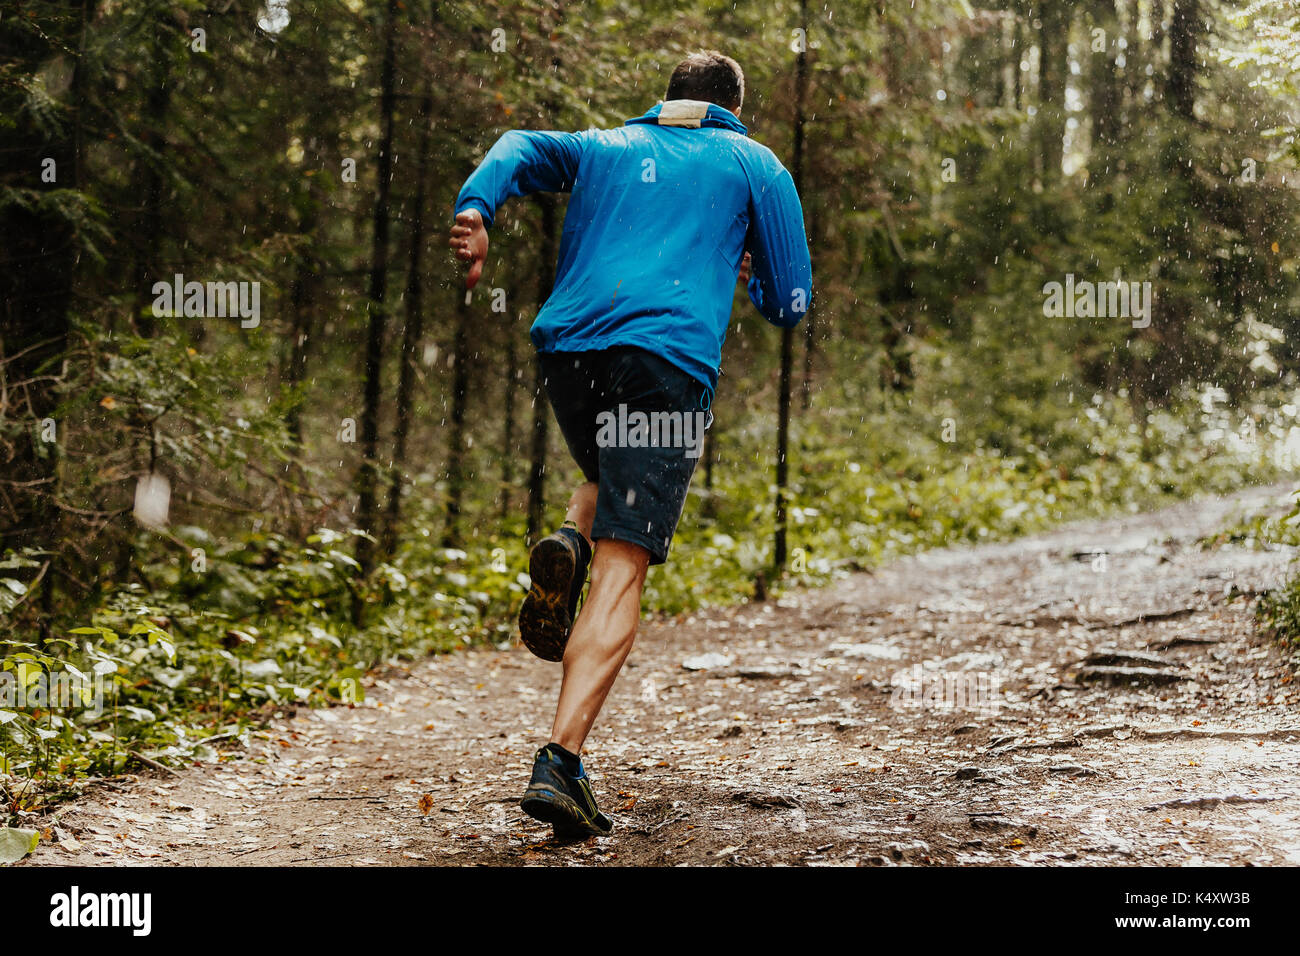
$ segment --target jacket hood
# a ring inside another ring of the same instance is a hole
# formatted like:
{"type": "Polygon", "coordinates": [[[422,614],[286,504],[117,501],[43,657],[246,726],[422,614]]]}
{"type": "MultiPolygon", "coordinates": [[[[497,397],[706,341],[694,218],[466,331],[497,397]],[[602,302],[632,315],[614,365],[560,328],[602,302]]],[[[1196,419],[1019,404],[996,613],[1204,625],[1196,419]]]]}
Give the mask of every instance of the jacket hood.
{"type": "Polygon", "coordinates": [[[641,123],[692,128],[724,128],[748,136],[747,127],[731,112],[715,104],[703,101],[686,99],[676,99],[660,102],[641,116],[627,120],[625,125],[641,123]]]}

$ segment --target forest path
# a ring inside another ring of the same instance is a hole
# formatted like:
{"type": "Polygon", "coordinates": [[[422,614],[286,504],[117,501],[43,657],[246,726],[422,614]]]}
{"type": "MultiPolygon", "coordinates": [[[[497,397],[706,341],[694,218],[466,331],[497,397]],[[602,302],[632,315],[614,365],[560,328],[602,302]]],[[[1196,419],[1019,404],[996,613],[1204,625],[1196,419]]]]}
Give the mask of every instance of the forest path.
{"type": "Polygon", "coordinates": [[[1227,546],[1205,550],[1196,542],[1237,515],[1282,505],[1289,488],[1271,487],[1139,515],[1078,524],[1014,542],[928,553],[772,602],[647,623],[591,739],[586,760],[602,805],[617,821],[612,836],[560,847],[517,807],[536,746],[545,741],[560,671],[524,651],[474,650],[433,658],[375,679],[362,706],[300,712],[223,760],[171,774],[130,778],[63,808],[58,825],[74,840],[42,845],[25,864],[583,864],[951,863],[1300,864],[1300,712],[1285,653],[1253,629],[1250,594],[1281,582],[1292,553],[1227,546]],[[918,673],[949,678],[939,686],[977,707],[907,704],[897,690],[918,673]],[[1115,665],[1142,668],[1142,686],[1105,686],[1115,665]],[[1139,656],[1105,658],[1090,676],[1077,665],[1088,653],[1114,648],[1139,656]]]}

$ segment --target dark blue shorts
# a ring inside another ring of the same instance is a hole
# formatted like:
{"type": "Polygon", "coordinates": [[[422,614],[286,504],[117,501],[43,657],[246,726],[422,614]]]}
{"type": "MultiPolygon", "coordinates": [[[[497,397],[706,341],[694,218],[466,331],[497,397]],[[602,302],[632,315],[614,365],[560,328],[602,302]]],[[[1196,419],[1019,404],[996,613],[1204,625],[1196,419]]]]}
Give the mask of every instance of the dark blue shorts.
{"type": "Polygon", "coordinates": [[[592,539],[616,539],[640,545],[650,553],[650,564],[663,564],[683,510],[691,478],[703,448],[704,432],[712,424],[710,389],[672,363],[642,348],[620,346],[597,351],[540,353],[544,386],[569,450],[588,481],[599,485],[592,539]]]}

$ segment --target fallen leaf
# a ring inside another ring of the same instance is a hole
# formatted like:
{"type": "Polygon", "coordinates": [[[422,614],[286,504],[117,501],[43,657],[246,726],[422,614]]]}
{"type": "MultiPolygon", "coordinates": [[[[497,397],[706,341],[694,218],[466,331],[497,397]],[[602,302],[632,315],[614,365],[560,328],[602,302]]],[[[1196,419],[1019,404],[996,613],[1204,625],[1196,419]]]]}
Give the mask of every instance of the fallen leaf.
{"type": "Polygon", "coordinates": [[[0,864],[7,864],[17,862],[35,850],[40,840],[39,831],[5,827],[0,829],[0,864]]]}

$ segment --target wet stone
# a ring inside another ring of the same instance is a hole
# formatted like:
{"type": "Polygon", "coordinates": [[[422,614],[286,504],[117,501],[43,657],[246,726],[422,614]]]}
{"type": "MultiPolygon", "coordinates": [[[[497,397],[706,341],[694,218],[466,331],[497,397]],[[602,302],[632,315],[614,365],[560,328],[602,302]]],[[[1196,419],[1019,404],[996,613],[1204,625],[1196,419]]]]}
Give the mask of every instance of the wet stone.
{"type": "Polygon", "coordinates": [[[1187,675],[1175,671],[1150,667],[1098,666],[1087,666],[1079,669],[1074,676],[1081,683],[1095,683],[1113,686],[1133,685],[1144,686],[1164,686],[1180,682],[1188,679],[1187,675]]]}
{"type": "Polygon", "coordinates": [[[1121,667],[1141,667],[1161,669],[1178,667],[1177,663],[1161,656],[1140,651],[1115,648],[1098,648],[1087,656],[1081,663],[1086,666],[1121,667]]]}

